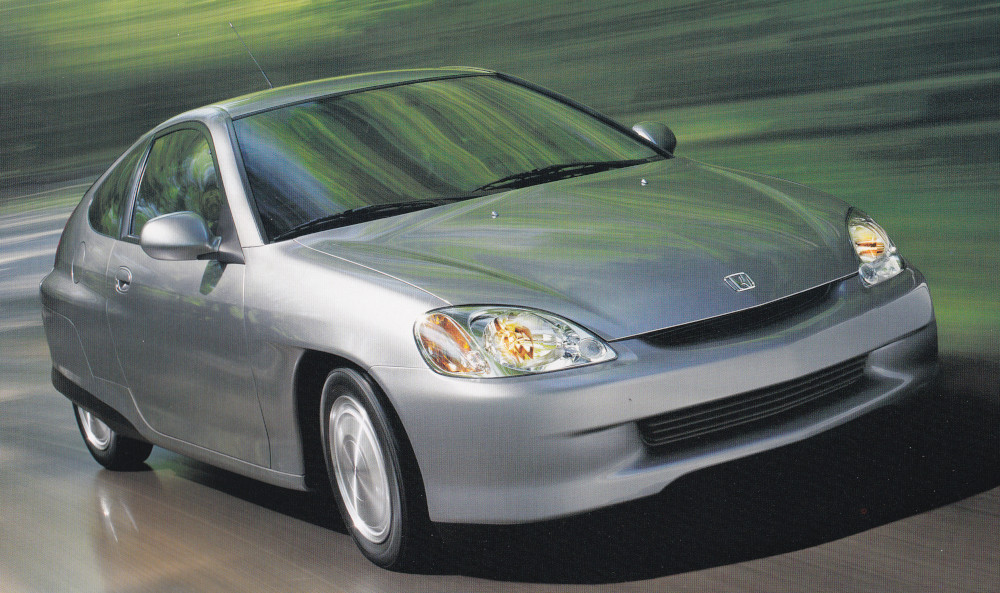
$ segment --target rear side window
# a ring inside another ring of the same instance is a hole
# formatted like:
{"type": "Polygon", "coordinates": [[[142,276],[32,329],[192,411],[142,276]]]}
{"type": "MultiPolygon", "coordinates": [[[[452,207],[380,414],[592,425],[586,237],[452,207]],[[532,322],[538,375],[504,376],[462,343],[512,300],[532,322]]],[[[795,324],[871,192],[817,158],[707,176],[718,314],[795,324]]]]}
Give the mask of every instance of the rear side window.
{"type": "Polygon", "coordinates": [[[108,236],[117,237],[135,169],[146,145],[143,143],[126,156],[110,173],[96,190],[88,214],[90,224],[95,231],[108,236]]]}
{"type": "Polygon", "coordinates": [[[147,221],[160,215],[182,211],[191,211],[200,215],[205,221],[213,234],[218,234],[218,225],[223,199],[209,142],[202,132],[192,129],[182,129],[156,139],[150,151],[136,199],[131,226],[131,235],[138,236],[147,221]]]}

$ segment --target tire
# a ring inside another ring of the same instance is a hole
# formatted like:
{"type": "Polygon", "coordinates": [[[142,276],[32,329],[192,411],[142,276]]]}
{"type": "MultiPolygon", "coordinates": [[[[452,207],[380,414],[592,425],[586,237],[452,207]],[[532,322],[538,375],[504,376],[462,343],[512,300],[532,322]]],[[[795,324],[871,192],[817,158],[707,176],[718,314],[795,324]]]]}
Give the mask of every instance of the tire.
{"type": "Polygon", "coordinates": [[[90,411],[73,404],[74,414],[79,429],[86,445],[95,460],[107,469],[118,471],[123,471],[143,469],[145,460],[149,457],[153,446],[149,443],[120,435],[90,411]]]}
{"type": "Polygon", "coordinates": [[[328,375],[323,387],[321,402],[321,432],[327,472],[337,505],[345,524],[362,553],[372,562],[384,568],[398,570],[415,567],[433,542],[433,533],[422,497],[415,463],[407,463],[406,451],[380,399],[378,387],[363,375],[351,369],[337,369],[328,375]]]}

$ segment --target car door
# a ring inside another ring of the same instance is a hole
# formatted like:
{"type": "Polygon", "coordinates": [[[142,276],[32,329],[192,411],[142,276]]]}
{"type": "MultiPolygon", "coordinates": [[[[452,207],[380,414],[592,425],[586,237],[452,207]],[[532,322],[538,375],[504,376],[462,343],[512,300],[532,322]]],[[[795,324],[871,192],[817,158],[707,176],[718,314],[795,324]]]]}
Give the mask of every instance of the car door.
{"type": "Polygon", "coordinates": [[[106,278],[107,267],[110,254],[119,236],[120,227],[132,188],[136,169],[149,144],[147,140],[138,143],[122,156],[95,188],[87,213],[90,231],[80,236],[71,265],[71,274],[74,282],[83,286],[89,298],[77,300],[81,308],[71,320],[82,336],[86,336],[83,345],[90,369],[95,378],[119,385],[124,385],[124,379],[112,346],[112,339],[105,315],[110,287],[106,278]]]}
{"type": "Polygon", "coordinates": [[[269,444],[250,366],[244,315],[244,265],[213,260],[163,261],[149,257],[138,244],[143,225],[157,216],[180,211],[193,211],[202,217],[213,235],[226,235],[222,241],[236,240],[208,130],[194,123],[168,129],[154,139],[143,167],[122,240],[115,244],[108,265],[108,276],[113,285],[108,303],[108,317],[117,355],[138,410],[153,429],[172,438],[262,466],[269,465],[269,444]]]}

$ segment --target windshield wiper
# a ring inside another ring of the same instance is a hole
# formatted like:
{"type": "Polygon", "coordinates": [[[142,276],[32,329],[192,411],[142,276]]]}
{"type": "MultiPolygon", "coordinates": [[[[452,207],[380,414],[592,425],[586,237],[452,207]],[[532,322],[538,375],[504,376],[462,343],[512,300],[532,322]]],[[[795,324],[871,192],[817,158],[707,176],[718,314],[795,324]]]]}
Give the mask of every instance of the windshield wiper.
{"type": "Polygon", "coordinates": [[[351,225],[405,213],[416,211],[466,199],[466,197],[423,200],[383,204],[373,204],[343,211],[305,222],[279,234],[272,238],[272,242],[279,241],[314,232],[351,225]]]}
{"type": "Polygon", "coordinates": [[[482,196],[490,190],[523,187],[546,182],[645,163],[663,157],[652,157],[639,159],[611,161],[581,162],[552,165],[503,177],[473,190],[464,196],[383,204],[373,204],[347,210],[302,223],[272,237],[272,242],[291,238],[314,232],[351,225],[482,196]]]}
{"type": "Polygon", "coordinates": [[[616,168],[621,168],[649,162],[660,157],[611,161],[578,162],[552,165],[506,176],[476,188],[474,192],[496,189],[510,189],[594,173],[616,168]]]}

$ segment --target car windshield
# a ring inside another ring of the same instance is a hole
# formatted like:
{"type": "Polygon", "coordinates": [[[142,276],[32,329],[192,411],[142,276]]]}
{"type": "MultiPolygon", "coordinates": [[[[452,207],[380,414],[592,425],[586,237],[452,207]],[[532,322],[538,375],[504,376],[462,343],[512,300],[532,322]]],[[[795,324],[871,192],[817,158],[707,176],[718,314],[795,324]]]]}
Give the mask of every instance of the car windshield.
{"type": "Polygon", "coordinates": [[[419,82],[344,94],[255,114],[233,121],[254,201],[269,242],[333,227],[347,225],[504,190],[641,163],[663,157],[619,129],[565,103],[494,76],[471,76],[419,82]]]}

